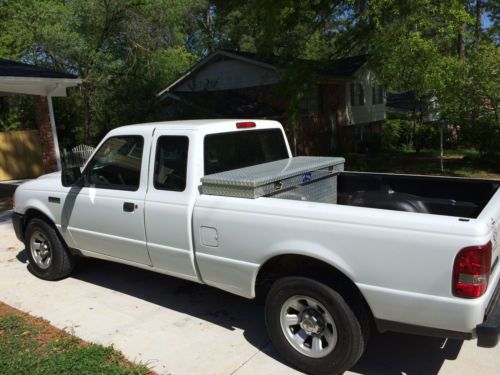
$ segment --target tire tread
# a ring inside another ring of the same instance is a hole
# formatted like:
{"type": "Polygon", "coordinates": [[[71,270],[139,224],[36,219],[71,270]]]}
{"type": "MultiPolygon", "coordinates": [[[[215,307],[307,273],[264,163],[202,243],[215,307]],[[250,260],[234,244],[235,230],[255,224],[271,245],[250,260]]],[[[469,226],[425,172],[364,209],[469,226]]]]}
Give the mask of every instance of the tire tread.
{"type": "Polygon", "coordinates": [[[369,319],[362,311],[357,309],[355,313],[342,296],[333,288],[323,283],[306,277],[288,276],[277,280],[272,286],[266,299],[265,310],[266,323],[271,341],[281,355],[293,366],[309,374],[340,374],[352,367],[362,355],[365,349],[368,336],[366,330],[369,325],[369,319]],[[344,347],[337,346],[331,353],[322,358],[310,358],[296,351],[288,342],[282,332],[279,320],[281,305],[285,300],[295,294],[302,294],[308,290],[312,297],[317,299],[328,307],[336,323],[339,336],[337,344],[344,347]]]}
{"type": "Polygon", "coordinates": [[[28,269],[36,276],[42,279],[53,281],[67,277],[72,271],[75,265],[75,259],[73,255],[69,253],[68,249],[55,228],[44,220],[39,218],[34,218],[28,222],[25,232],[25,244],[27,255],[29,260],[28,269]],[[48,269],[44,270],[38,267],[33,260],[30,249],[30,242],[31,232],[36,229],[45,233],[51,243],[52,259],[51,264],[48,269]]]}

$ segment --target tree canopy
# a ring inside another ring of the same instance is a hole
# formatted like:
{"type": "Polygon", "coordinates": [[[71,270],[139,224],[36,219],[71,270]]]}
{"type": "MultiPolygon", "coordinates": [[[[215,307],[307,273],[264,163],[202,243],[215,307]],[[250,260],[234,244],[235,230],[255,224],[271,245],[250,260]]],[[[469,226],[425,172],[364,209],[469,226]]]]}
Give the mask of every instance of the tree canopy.
{"type": "Polygon", "coordinates": [[[206,4],[195,0],[69,0],[65,1],[49,0],[1,0],[0,8],[0,55],[76,74],[84,80],[78,92],[70,96],[71,105],[66,101],[57,107],[58,111],[69,112],[63,114],[62,131],[77,132],[74,136],[88,143],[108,130],[121,124],[150,119],[154,113],[155,95],[161,87],[193,63],[195,56],[186,48],[185,37],[193,31],[193,16],[206,4]]]}
{"type": "MultiPolygon", "coordinates": [[[[413,92],[417,100],[431,96],[439,98],[440,118],[466,131],[472,131],[476,138],[482,128],[486,134],[498,134],[499,56],[498,48],[499,6],[495,0],[415,0],[409,1],[387,0],[372,1],[366,0],[249,0],[245,2],[227,0],[0,0],[0,56],[38,64],[78,74],[84,83],[67,98],[56,103],[63,142],[74,143],[78,140],[92,143],[110,129],[123,124],[153,119],[157,109],[156,93],[201,57],[218,48],[248,51],[264,56],[272,55],[285,61],[298,57],[327,62],[332,59],[359,54],[370,54],[372,67],[389,90],[413,92]]],[[[303,71],[304,67],[290,64],[285,68],[282,89],[294,106],[308,91],[308,81],[314,77],[303,71]]],[[[29,104],[18,98],[16,115],[7,110],[11,123],[29,118],[29,104]]],[[[492,140],[479,137],[478,147],[491,148],[492,140]]],[[[415,116],[414,142],[418,144],[418,130],[422,120],[415,116]]],[[[298,121],[296,111],[290,110],[289,117],[298,121]]],[[[6,122],[6,115],[0,115],[0,120],[6,122]]]]}

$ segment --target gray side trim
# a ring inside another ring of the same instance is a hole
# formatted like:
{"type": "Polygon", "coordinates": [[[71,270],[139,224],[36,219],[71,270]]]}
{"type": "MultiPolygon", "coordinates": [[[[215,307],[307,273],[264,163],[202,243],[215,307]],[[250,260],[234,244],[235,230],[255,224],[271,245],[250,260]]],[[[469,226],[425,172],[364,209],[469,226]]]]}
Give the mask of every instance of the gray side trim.
{"type": "Polygon", "coordinates": [[[464,332],[452,331],[428,327],[419,326],[403,323],[384,320],[379,319],[375,319],[375,321],[378,331],[382,333],[389,331],[394,332],[410,334],[426,336],[455,339],[464,340],[470,340],[476,338],[476,332],[469,332],[471,333],[464,332]]]}

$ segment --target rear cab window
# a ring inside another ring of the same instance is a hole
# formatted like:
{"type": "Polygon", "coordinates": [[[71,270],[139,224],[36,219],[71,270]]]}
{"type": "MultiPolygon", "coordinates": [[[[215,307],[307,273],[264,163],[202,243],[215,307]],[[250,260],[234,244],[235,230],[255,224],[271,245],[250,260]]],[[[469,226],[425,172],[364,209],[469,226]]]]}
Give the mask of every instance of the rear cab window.
{"type": "Polygon", "coordinates": [[[289,157],[283,133],[280,129],[263,129],[261,130],[251,130],[212,134],[205,136],[204,143],[204,171],[206,175],[222,172],[278,160],[285,159],[289,157]]]}
{"type": "Polygon", "coordinates": [[[157,142],[154,171],[154,185],[155,189],[181,192],[185,190],[186,184],[189,140],[187,136],[160,136],[157,142]]]}

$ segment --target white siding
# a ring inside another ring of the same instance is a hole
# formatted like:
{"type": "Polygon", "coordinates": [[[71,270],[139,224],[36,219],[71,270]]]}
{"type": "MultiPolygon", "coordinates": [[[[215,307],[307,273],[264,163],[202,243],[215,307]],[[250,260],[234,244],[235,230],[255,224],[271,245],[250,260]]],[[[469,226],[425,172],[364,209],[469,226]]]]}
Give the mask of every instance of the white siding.
{"type": "Polygon", "coordinates": [[[386,115],[385,96],[383,104],[372,104],[372,85],[377,84],[375,76],[371,70],[366,68],[361,68],[354,76],[352,80],[345,84],[346,100],[347,125],[352,125],[363,124],[372,122],[385,120],[386,115]],[[351,106],[350,89],[350,83],[357,83],[362,84],[365,97],[365,103],[362,105],[351,106]]]}
{"type": "Polygon", "coordinates": [[[259,86],[277,83],[279,78],[277,72],[272,69],[233,59],[225,58],[207,65],[197,72],[189,79],[178,86],[175,91],[180,92],[209,91],[235,89],[259,86]]]}

